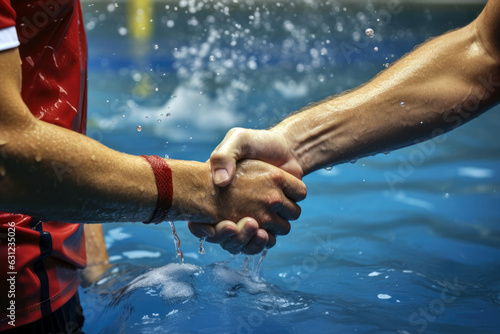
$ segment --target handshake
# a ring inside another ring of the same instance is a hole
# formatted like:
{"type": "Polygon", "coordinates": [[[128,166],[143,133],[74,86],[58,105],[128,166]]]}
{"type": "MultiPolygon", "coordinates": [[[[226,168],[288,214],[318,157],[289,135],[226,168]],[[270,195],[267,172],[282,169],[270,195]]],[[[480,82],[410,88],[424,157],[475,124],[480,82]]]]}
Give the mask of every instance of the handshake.
{"type": "Polygon", "coordinates": [[[196,236],[209,242],[221,244],[222,248],[234,254],[238,253],[255,254],[274,246],[277,235],[286,235],[291,230],[289,221],[298,219],[302,210],[296,203],[306,198],[306,187],[301,179],[304,173],[292,150],[292,142],[279,132],[271,130],[252,130],[235,128],[229,131],[222,143],[212,153],[209,161],[202,163],[190,161],[169,160],[168,163],[172,171],[174,195],[168,217],[174,220],[189,220],[189,230],[196,236]]]}

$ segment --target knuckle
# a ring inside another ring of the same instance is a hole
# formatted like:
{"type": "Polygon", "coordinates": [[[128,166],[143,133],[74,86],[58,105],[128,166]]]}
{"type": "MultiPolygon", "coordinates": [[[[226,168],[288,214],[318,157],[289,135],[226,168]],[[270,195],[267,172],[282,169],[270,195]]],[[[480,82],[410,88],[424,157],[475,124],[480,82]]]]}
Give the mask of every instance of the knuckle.
{"type": "Polygon", "coordinates": [[[263,229],[267,230],[270,228],[272,228],[273,219],[272,219],[271,215],[270,215],[266,213],[265,215],[264,213],[260,219],[260,225],[263,229]]]}
{"type": "Polygon", "coordinates": [[[283,201],[282,196],[280,191],[275,190],[270,193],[267,200],[268,201],[268,205],[272,208],[274,208],[281,205],[283,201]]]}
{"type": "Polygon", "coordinates": [[[285,176],[282,170],[278,168],[273,168],[270,174],[271,177],[275,183],[276,184],[281,185],[285,183],[285,176]]]}
{"type": "Polygon", "coordinates": [[[218,147],[211,153],[210,158],[210,162],[213,164],[222,163],[225,161],[226,157],[226,155],[218,150],[221,149],[218,147]]]}
{"type": "Polygon", "coordinates": [[[245,138],[248,130],[240,127],[236,127],[229,130],[226,138],[230,138],[233,140],[241,140],[245,138]]]}

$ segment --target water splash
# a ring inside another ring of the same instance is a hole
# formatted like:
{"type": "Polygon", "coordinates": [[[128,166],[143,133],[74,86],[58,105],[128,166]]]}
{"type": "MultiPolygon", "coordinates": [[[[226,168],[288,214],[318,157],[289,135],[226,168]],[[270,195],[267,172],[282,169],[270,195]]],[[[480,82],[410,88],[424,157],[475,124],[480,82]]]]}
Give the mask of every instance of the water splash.
{"type": "Polygon", "coordinates": [[[174,223],[171,221],[169,221],[170,227],[171,227],[174,244],[176,252],[176,258],[179,258],[181,264],[184,264],[184,257],[182,252],[180,249],[180,239],[176,231],[174,223]]]}
{"type": "Polygon", "coordinates": [[[260,258],[255,269],[253,273],[254,277],[257,278],[259,277],[261,265],[266,256],[268,252],[268,249],[264,249],[261,254],[260,258]]]}
{"type": "Polygon", "coordinates": [[[201,237],[199,240],[199,251],[198,249],[199,254],[205,254],[205,250],[203,246],[204,243],[206,239],[206,237],[201,237]]]}
{"type": "Polygon", "coordinates": [[[374,36],[374,30],[372,28],[368,28],[365,30],[365,34],[370,38],[373,38],[374,36]]]}

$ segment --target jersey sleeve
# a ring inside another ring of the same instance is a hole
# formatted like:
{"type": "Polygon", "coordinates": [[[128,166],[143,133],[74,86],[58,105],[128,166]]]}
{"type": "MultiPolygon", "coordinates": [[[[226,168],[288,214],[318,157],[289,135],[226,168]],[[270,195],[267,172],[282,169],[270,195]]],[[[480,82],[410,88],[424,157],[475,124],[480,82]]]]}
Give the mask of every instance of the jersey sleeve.
{"type": "Polygon", "coordinates": [[[10,0],[0,0],[0,51],[16,47],[20,45],[18,38],[15,26],[16,22],[15,23],[16,14],[14,10],[11,5],[10,0]]]}

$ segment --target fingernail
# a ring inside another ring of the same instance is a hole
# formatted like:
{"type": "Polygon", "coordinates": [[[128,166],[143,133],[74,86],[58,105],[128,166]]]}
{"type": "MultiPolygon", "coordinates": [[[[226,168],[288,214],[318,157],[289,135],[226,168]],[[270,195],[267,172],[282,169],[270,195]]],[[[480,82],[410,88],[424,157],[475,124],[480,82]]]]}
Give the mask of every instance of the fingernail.
{"type": "Polygon", "coordinates": [[[223,183],[229,179],[229,175],[226,169],[216,169],[214,175],[214,182],[217,184],[223,183]]]}

